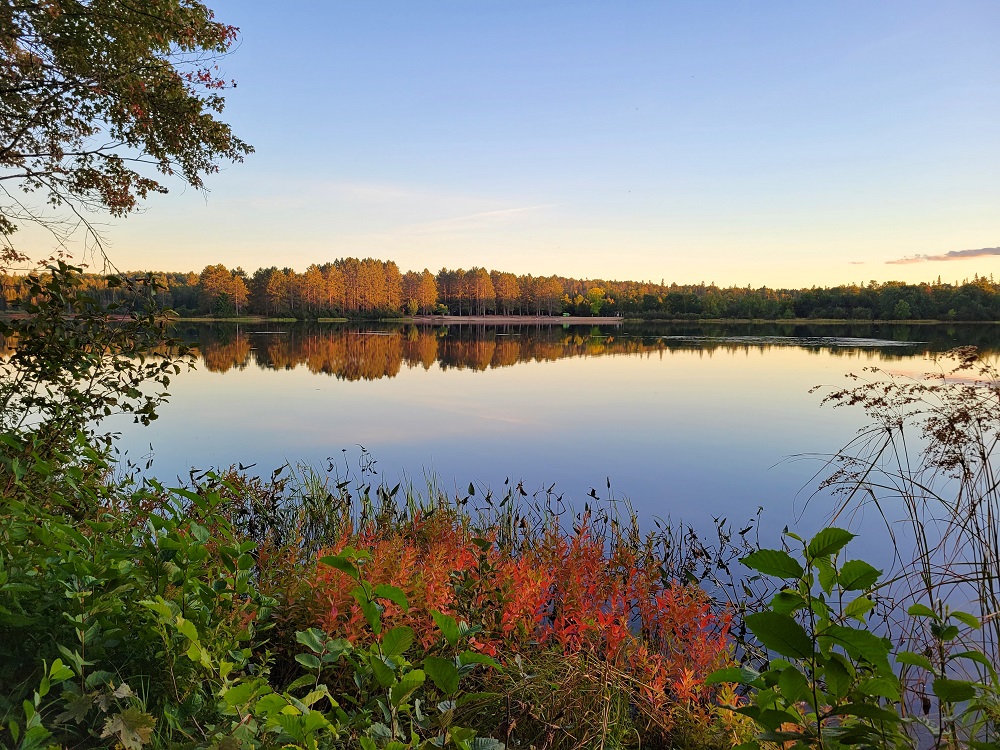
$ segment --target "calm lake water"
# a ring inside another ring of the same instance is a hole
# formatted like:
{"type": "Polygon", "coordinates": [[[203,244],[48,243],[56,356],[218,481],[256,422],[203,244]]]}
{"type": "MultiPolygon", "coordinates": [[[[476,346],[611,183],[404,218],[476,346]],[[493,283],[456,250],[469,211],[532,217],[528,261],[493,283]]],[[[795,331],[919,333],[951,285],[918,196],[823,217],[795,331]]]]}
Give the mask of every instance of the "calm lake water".
{"type": "MultiPolygon", "coordinates": [[[[323,469],[331,458],[356,470],[363,446],[388,484],[409,481],[421,488],[432,474],[446,489],[465,494],[470,483],[501,490],[505,480],[520,482],[529,493],[550,488],[581,509],[591,488],[606,498],[609,479],[615,496],[627,496],[644,519],[669,516],[708,529],[714,515],[740,523],[762,506],[773,533],[797,516],[806,529],[815,529],[832,501],[820,495],[806,505],[824,471],[821,457],[844,445],[864,423],[861,412],[823,407],[811,387],[845,385],[845,375],[874,366],[893,373],[919,375],[935,368],[934,354],[970,343],[997,356],[1000,328],[992,326],[896,326],[688,325],[503,327],[455,326],[451,328],[272,324],[244,326],[192,325],[179,327],[178,335],[199,346],[198,367],[175,378],[171,400],[151,428],[123,427],[124,443],[132,459],[154,455],[151,473],[165,481],[188,476],[188,470],[252,463],[262,476],[286,462],[304,462],[323,469]]],[[[880,520],[857,518],[855,526],[880,520]]]]}

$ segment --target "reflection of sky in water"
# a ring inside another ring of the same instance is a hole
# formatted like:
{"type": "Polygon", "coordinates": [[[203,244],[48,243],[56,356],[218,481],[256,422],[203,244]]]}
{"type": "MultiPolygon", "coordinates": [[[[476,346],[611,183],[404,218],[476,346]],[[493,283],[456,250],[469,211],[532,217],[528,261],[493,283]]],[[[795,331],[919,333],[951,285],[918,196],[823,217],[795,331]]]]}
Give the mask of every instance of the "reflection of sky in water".
{"type": "MultiPolygon", "coordinates": [[[[861,424],[860,412],[820,407],[821,395],[807,393],[813,385],[844,385],[844,374],[883,363],[879,349],[839,350],[776,346],[728,350],[666,350],[648,354],[559,359],[485,370],[402,367],[396,377],[350,382],[298,368],[290,370],[243,369],[214,374],[203,367],[175,378],[171,402],[150,429],[125,427],[126,443],[136,457],[151,443],[155,454],[153,472],[162,479],[187,474],[187,469],[255,463],[263,475],[287,461],[325,465],[326,457],[337,456],[355,463],[361,444],[372,453],[390,485],[407,476],[421,487],[425,471],[438,474],[444,487],[462,491],[472,481],[500,489],[506,476],[531,491],[555,484],[579,508],[592,486],[603,496],[609,476],[615,493],[627,495],[643,518],[672,515],[707,530],[712,516],[726,516],[739,525],[762,504],[773,535],[807,505],[823,462],[787,459],[798,454],[831,452],[847,442],[861,424]]],[[[894,350],[889,368],[917,372],[934,368],[924,354],[904,355],[894,350]]],[[[816,528],[830,500],[820,498],[808,507],[806,530],[816,528]]],[[[882,521],[871,513],[854,520],[855,526],[882,521]]]]}

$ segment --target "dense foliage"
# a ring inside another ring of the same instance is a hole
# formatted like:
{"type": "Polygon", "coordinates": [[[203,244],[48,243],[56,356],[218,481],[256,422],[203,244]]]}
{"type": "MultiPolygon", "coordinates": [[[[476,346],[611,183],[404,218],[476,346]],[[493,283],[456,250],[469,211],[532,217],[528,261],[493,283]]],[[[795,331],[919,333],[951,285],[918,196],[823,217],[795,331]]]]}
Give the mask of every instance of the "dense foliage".
{"type": "MultiPolygon", "coordinates": [[[[156,273],[159,303],[185,314],[226,316],[253,315],[306,318],[345,316],[353,318],[425,314],[532,316],[572,315],[687,320],[724,319],[844,319],[862,322],[925,319],[949,321],[1000,321],[1000,286],[991,279],[977,276],[961,283],[908,284],[892,282],[805,289],[784,289],[690,285],[530,276],[483,269],[402,272],[393,261],[346,258],[329,263],[311,265],[301,274],[289,268],[262,268],[250,274],[217,263],[197,273],[156,273]]],[[[29,292],[17,276],[0,276],[0,307],[28,297],[29,292]]],[[[109,301],[120,297],[100,276],[87,276],[83,282],[98,298],[109,301]]]]}
{"type": "Polygon", "coordinates": [[[213,62],[235,42],[236,28],[216,21],[207,6],[190,0],[145,0],[139,5],[112,0],[6,0],[0,4],[0,181],[8,187],[0,213],[0,234],[6,238],[25,223],[40,223],[62,237],[72,232],[89,211],[98,209],[124,216],[150,193],[166,192],[160,176],[175,174],[193,187],[202,187],[203,176],[216,170],[217,159],[241,160],[251,149],[214,116],[223,109],[221,90],[228,86],[213,62]],[[64,224],[27,203],[27,194],[39,192],[48,206],[68,208],[74,218],[64,224]]]}

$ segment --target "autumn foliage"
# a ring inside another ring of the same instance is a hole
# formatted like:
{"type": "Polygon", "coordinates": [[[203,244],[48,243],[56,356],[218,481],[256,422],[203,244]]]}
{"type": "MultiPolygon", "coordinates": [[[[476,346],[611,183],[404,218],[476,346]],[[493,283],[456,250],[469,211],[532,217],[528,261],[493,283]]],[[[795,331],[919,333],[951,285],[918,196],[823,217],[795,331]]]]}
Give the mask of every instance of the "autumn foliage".
{"type": "MultiPolygon", "coordinates": [[[[399,587],[411,605],[407,613],[388,601],[383,617],[386,624],[411,626],[425,651],[441,641],[431,613],[436,610],[474,626],[470,646],[507,664],[551,662],[553,655],[580,674],[615,684],[641,721],[661,734],[669,733],[679,720],[709,724],[714,714],[715,692],[704,685],[704,676],[726,662],[728,618],[715,613],[701,588],[664,580],[660,562],[650,550],[597,532],[585,516],[570,532],[551,522],[513,550],[501,547],[493,535],[475,536],[467,520],[449,512],[419,513],[402,525],[346,528],[337,543],[321,554],[335,554],[348,546],[370,551],[373,557],[365,572],[371,583],[399,587]]],[[[316,623],[332,635],[359,642],[372,637],[352,591],[356,583],[340,570],[319,564],[309,584],[316,623]]]]}

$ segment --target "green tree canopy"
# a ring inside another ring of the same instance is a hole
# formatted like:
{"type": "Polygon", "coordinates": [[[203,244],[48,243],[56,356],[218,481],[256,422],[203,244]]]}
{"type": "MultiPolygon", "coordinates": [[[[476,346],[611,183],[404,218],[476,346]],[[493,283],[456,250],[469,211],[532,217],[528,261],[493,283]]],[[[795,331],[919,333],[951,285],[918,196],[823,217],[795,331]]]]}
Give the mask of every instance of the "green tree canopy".
{"type": "Polygon", "coordinates": [[[24,193],[41,193],[49,207],[66,209],[85,223],[87,211],[107,211],[119,217],[133,211],[148,194],[167,192],[161,180],[173,174],[195,188],[202,188],[204,175],[216,171],[218,160],[240,161],[253,148],[234,136],[229,126],[215,117],[223,108],[222,90],[234,84],[223,79],[216,63],[236,40],[237,28],[216,21],[211,10],[196,0],[0,0],[0,231],[10,249],[9,235],[26,222],[52,223],[24,202],[24,193]]]}

